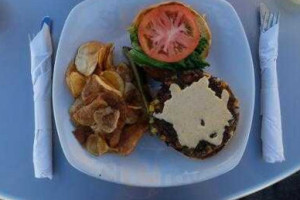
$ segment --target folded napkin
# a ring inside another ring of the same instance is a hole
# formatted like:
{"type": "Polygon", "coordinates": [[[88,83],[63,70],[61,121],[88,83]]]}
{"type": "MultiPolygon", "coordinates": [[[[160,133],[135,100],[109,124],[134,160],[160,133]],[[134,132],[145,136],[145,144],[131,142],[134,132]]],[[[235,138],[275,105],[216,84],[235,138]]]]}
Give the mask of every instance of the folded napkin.
{"type": "Polygon", "coordinates": [[[52,179],[52,110],[51,91],[52,65],[51,61],[52,51],[52,47],[50,29],[49,18],[45,18],[43,21],[42,27],[40,31],[34,38],[30,43],[31,59],[31,71],[33,87],[34,97],[35,132],[33,151],[33,160],[35,176],[37,178],[47,178],[52,179]]]}
{"type": "MultiPolygon", "coordinates": [[[[282,133],[281,116],[279,95],[278,86],[276,63],[278,52],[278,34],[279,28],[278,19],[277,17],[277,22],[273,23],[268,29],[262,28],[261,31],[259,43],[259,51],[261,74],[261,105],[262,125],[261,136],[263,144],[263,157],[266,162],[274,163],[275,162],[281,162],[285,160],[284,155],[283,143],[282,138],[282,133]]],[[[263,5],[261,5],[261,15],[271,13],[265,11],[266,7],[263,5]]],[[[266,27],[265,22],[262,17],[262,26],[266,27]]]]}

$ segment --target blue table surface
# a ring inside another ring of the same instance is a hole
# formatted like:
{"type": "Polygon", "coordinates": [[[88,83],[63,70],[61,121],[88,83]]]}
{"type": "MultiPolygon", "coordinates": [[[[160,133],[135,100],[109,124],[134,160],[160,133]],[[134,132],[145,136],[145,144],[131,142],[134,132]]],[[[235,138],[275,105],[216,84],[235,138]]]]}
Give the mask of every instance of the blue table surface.
{"type": "MultiPolygon", "coordinates": [[[[41,19],[47,14],[53,18],[53,41],[56,48],[65,19],[70,11],[81,0],[1,0],[0,5],[0,142],[0,196],[21,199],[169,199],[227,199],[242,196],[263,188],[283,178],[300,169],[299,143],[300,139],[299,115],[300,111],[300,92],[299,88],[300,82],[300,7],[286,0],[264,0],[268,5],[281,11],[278,66],[278,72],[280,89],[286,161],[280,164],[266,164],[261,157],[260,123],[259,108],[259,90],[256,93],[256,103],[252,128],[248,144],[244,155],[239,165],[233,170],[214,179],[196,184],[179,187],[161,188],[143,188],[120,185],[99,180],[88,176],[74,169],[67,161],[60,146],[57,134],[54,134],[54,166],[55,174],[52,181],[34,178],[32,159],[33,136],[34,132],[32,89],[30,71],[30,59],[28,34],[37,32],[40,26],[41,19]]],[[[245,28],[252,52],[256,77],[256,85],[259,89],[258,44],[258,7],[261,0],[251,0],[245,1],[229,0],[238,13],[245,28]]]]}

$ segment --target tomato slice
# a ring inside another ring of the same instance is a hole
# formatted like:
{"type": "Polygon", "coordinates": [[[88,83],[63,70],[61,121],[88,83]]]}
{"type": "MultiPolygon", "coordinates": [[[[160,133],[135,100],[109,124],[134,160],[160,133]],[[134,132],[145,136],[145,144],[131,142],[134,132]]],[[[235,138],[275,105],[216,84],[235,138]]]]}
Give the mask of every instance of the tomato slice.
{"type": "Polygon", "coordinates": [[[179,4],[167,4],[165,5],[161,5],[145,13],[138,26],[138,36],[140,44],[144,52],[150,57],[157,60],[167,62],[177,62],[185,58],[193,52],[197,46],[200,38],[200,30],[197,21],[197,16],[188,8],[183,5],[179,4]]]}

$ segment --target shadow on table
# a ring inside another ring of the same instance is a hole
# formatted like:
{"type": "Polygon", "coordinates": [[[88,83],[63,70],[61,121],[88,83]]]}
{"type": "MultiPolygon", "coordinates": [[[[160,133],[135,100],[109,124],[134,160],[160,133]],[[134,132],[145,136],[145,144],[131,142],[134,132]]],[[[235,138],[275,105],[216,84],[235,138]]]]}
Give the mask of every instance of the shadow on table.
{"type": "Polygon", "coordinates": [[[300,171],[285,179],[280,182],[273,185],[261,191],[255,193],[246,197],[239,199],[242,200],[296,200],[300,199],[300,171]]]}
{"type": "Polygon", "coordinates": [[[8,3],[4,1],[0,1],[0,35],[3,31],[4,33],[8,28],[9,23],[10,25],[9,20],[10,22],[11,11],[9,3],[8,3]]]}

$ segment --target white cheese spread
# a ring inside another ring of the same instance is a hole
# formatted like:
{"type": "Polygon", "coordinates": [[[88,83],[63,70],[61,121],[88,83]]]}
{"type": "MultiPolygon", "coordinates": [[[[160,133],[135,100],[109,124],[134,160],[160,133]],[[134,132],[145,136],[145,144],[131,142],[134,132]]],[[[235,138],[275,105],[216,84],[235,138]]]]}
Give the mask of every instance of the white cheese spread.
{"type": "Polygon", "coordinates": [[[228,121],[232,119],[233,117],[227,107],[229,98],[229,94],[227,90],[223,90],[220,98],[216,96],[214,91],[208,87],[209,81],[207,77],[203,77],[197,82],[195,82],[190,86],[182,90],[177,84],[171,84],[170,89],[172,97],[165,102],[162,113],[153,115],[158,119],[162,119],[172,124],[177,133],[179,142],[184,146],[187,146],[194,149],[200,141],[203,140],[215,145],[219,145],[222,143],[225,126],[229,126],[228,121]]]}

